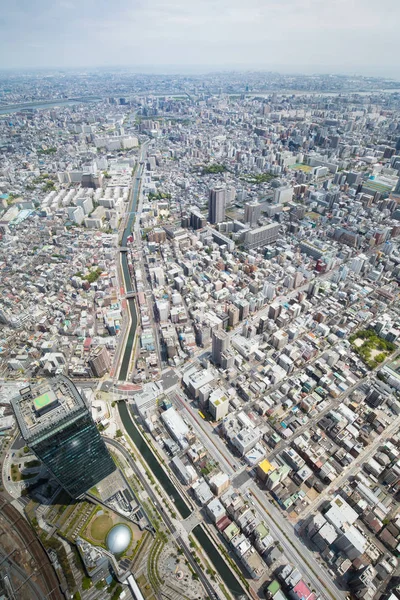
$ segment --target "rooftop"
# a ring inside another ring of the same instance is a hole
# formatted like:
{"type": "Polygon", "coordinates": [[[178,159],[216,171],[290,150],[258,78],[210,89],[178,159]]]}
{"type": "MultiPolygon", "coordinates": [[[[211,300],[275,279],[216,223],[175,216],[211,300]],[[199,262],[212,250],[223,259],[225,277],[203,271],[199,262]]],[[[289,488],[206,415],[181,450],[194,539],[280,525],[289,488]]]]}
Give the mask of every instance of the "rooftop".
{"type": "Polygon", "coordinates": [[[264,473],[268,473],[272,470],[274,470],[274,466],[266,459],[264,459],[258,466],[264,473]]]}
{"type": "Polygon", "coordinates": [[[31,384],[21,389],[18,395],[11,399],[11,403],[24,440],[28,442],[56,423],[76,412],[86,409],[86,405],[84,400],[73,383],[66,377],[61,376],[50,380],[42,380],[35,384],[31,384]]]}
{"type": "Polygon", "coordinates": [[[35,410],[39,413],[41,410],[58,401],[55,394],[53,390],[51,390],[35,398],[33,402],[35,410]]]}

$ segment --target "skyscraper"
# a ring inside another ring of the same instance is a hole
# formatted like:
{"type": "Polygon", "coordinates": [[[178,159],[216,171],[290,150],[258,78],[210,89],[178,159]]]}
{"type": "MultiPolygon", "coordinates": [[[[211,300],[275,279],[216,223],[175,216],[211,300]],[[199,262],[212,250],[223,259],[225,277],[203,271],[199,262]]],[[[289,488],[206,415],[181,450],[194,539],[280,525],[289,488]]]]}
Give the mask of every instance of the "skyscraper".
{"type": "Polygon", "coordinates": [[[218,330],[212,333],[212,360],[215,365],[221,365],[222,360],[221,359],[221,355],[229,349],[229,341],[230,343],[229,337],[223,330],[218,330]]]}
{"type": "Polygon", "coordinates": [[[217,187],[210,190],[209,201],[209,214],[208,219],[211,224],[216,224],[225,221],[226,197],[226,189],[222,187],[217,187]]]}
{"type": "Polygon", "coordinates": [[[85,399],[70,380],[63,375],[51,380],[42,380],[36,384],[32,384],[20,390],[19,395],[10,401],[22,436],[28,446],[45,465],[71,497],[80,498],[91,488],[115,470],[115,465],[103,441],[91,416],[85,399]]]}

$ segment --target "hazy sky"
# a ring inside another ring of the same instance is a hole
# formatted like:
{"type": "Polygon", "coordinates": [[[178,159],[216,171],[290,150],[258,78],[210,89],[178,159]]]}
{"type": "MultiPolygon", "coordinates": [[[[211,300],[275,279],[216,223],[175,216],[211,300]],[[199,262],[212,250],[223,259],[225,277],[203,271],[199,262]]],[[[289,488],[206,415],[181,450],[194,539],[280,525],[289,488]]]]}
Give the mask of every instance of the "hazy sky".
{"type": "Polygon", "coordinates": [[[308,72],[339,72],[391,76],[400,79],[400,0],[0,0],[0,67],[34,67],[105,66],[124,65],[159,70],[188,71],[192,68],[218,69],[223,68],[250,69],[266,69],[308,72]]]}

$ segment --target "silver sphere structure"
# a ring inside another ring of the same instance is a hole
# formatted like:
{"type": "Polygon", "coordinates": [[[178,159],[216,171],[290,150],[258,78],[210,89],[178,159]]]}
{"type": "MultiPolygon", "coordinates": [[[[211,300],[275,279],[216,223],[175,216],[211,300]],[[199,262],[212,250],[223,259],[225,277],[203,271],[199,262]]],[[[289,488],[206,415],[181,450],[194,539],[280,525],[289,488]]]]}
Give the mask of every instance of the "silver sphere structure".
{"type": "Polygon", "coordinates": [[[106,543],[108,550],[114,554],[119,554],[125,551],[128,547],[131,541],[132,537],[132,533],[130,529],[127,525],[122,524],[118,524],[113,527],[109,532],[106,539],[106,543]]]}

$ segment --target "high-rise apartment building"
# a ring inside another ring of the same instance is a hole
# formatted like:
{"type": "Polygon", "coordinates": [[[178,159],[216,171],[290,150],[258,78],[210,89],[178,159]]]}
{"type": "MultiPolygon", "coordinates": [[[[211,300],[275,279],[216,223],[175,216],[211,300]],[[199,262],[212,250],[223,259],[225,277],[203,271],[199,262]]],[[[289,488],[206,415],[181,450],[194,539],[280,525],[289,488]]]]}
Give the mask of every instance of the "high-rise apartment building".
{"type": "Polygon", "coordinates": [[[203,216],[197,207],[191,209],[190,214],[190,226],[195,230],[201,229],[207,225],[207,221],[203,216]]]}
{"type": "Polygon", "coordinates": [[[275,302],[270,305],[268,313],[268,318],[273,320],[275,321],[279,316],[282,310],[282,309],[281,305],[277,302],[275,302]]]}
{"type": "Polygon", "coordinates": [[[349,266],[350,270],[358,275],[358,273],[359,275],[364,267],[364,266],[367,261],[367,257],[363,254],[360,254],[360,255],[353,258],[349,266]]]}
{"type": "Polygon", "coordinates": [[[250,230],[245,233],[245,237],[244,244],[246,249],[252,249],[264,246],[274,242],[277,240],[279,233],[280,227],[279,223],[272,223],[267,225],[250,230]]]}
{"type": "Polygon", "coordinates": [[[234,327],[238,324],[239,320],[239,308],[234,305],[233,305],[229,307],[228,311],[229,321],[229,325],[230,327],[234,327]]]}
{"type": "Polygon", "coordinates": [[[273,198],[273,202],[277,204],[284,204],[291,201],[293,197],[293,191],[294,193],[293,187],[281,187],[275,189],[274,192],[273,198]]]}
{"type": "Polygon", "coordinates": [[[116,469],[115,465],[91,416],[85,399],[70,380],[62,375],[54,379],[41,381],[21,389],[18,395],[10,401],[22,436],[26,444],[43,463],[68,494],[74,498],[80,498],[90,489],[116,469]]]}
{"type": "Polygon", "coordinates": [[[111,361],[109,353],[106,347],[105,346],[101,347],[98,347],[94,350],[89,359],[89,364],[95,377],[103,377],[109,370],[111,365],[111,361]]]}
{"type": "Polygon", "coordinates": [[[258,220],[261,215],[261,204],[256,201],[245,203],[244,222],[246,223],[250,223],[250,225],[256,225],[258,220]]]}
{"type": "Polygon", "coordinates": [[[239,312],[239,320],[243,320],[247,318],[249,314],[250,308],[249,302],[247,300],[243,299],[238,302],[239,312]]]}
{"type": "Polygon", "coordinates": [[[229,348],[229,341],[230,343],[229,336],[222,330],[218,330],[213,332],[212,339],[212,360],[215,365],[221,365],[221,355],[226,352],[229,348]]]}
{"type": "Polygon", "coordinates": [[[214,420],[218,421],[225,417],[228,413],[229,403],[229,398],[222,389],[217,389],[212,392],[209,399],[208,409],[214,420]]]}
{"type": "Polygon", "coordinates": [[[230,206],[235,200],[236,196],[236,189],[232,186],[227,186],[226,189],[226,206],[230,206]]]}
{"type": "Polygon", "coordinates": [[[210,190],[209,201],[209,214],[208,219],[211,224],[217,224],[225,220],[226,198],[226,189],[222,187],[217,187],[210,190]]]}
{"type": "Polygon", "coordinates": [[[303,283],[304,277],[303,273],[299,271],[296,271],[294,275],[294,288],[296,288],[300,286],[303,283]]]}
{"type": "Polygon", "coordinates": [[[164,322],[168,320],[168,318],[170,310],[169,302],[164,300],[157,300],[156,305],[159,317],[160,322],[164,322]]]}
{"type": "Polygon", "coordinates": [[[273,300],[275,296],[275,286],[268,282],[265,282],[263,288],[263,294],[265,298],[269,300],[273,300]]]}
{"type": "Polygon", "coordinates": [[[269,320],[268,316],[264,315],[266,316],[261,316],[258,324],[257,333],[260,334],[267,330],[268,320],[269,320]]]}

